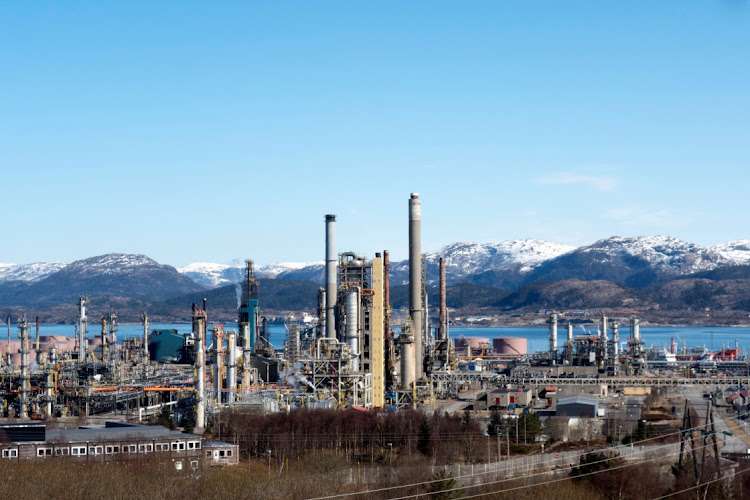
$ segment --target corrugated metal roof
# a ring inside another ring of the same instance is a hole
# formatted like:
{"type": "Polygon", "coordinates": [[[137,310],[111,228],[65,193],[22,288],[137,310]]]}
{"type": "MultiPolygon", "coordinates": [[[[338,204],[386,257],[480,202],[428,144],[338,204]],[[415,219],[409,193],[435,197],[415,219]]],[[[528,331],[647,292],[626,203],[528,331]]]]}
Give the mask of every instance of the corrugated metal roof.
{"type": "Polygon", "coordinates": [[[47,442],[57,441],[64,442],[93,442],[122,441],[130,439],[138,440],[155,439],[199,439],[202,437],[192,434],[187,434],[177,431],[173,431],[161,426],[125,426],[127,427],[90,428],[66,430],[51,430],[47,431],[47,442]]]}

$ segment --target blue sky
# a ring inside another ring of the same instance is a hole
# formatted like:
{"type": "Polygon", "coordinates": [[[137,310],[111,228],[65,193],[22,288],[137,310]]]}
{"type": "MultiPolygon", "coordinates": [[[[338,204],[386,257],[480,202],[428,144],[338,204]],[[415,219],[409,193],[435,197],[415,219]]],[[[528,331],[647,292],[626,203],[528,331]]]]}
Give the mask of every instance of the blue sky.
{"type": "Polygon", "coordinates": [[[197,261],[222,262],[252,257],[259,264],[323,259],[325,213],[338,214],[337,247],[370,255],[388,248],[395,259],[406,258],[408,193],[419,191],[423,208],[423,250],[433,250],[452,242],[537,238],[578,245],[609,236],[666,234],[703,245],[747,238],[747,194],[750,179],[750,10],[743,0],[695,2],[466,1],[456,2],[7,2],[0,5],[0,164],[2,171],[0,262],[69,261],[109,252],[142,253],[175,267],[197,261]]]}

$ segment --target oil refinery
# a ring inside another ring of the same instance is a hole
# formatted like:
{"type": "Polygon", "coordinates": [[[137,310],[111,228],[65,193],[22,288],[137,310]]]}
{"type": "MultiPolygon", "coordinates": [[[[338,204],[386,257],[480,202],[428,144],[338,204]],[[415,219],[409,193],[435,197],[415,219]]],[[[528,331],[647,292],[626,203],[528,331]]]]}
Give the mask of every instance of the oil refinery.
{"type": "Polygon", "coordinates": [[[89,298],[79,298],[75,338],[39,334],[39,324],[19,317],[16,339],[12,339],[9,319],[7,340],[1,343],[3,381],[1,391],[3,415],[23,420],[65,416],[116,418],[140,421],[168,410],[179,423],[201,429],[209,428],[221,409],[232,407],[271,412],[294,408],[330,408],[397,409],[426,406],[433,408],[468,390],[531,389],[535,396],[552,381],[557,385],[649,386],[679,383],[732,385],[748,375],[748,366],[737,348],[724,350],[710,359],[686,350],[655,351],[644,347],[638,318],[609,318],[602,313],[596,332],[575,336],[573,320],[560,312],[548,312],[549,349],[530,353],[524,337],[462,337],[451,341],[446,294],[445,261],[439,261],[439,302],[432,317],[427,300],[425,262],[421,247],[422,209],[418,193],[408,198],[409,312],[395,319],[390,308],[389,251],[375,252],[372,258],[350,251],[336,252],[336,215],[325,215],[325,285],[318,290],[317,319],[286,317],[286,337],[283,348],[276,348],[269,340],[268,320],[262,315],[259,284],[252,259],[245,262],[245,276],[239,292],[236,327],[212,322],[208,303],[192,304],[192,332],[184,336],[175,330],[149,330],[149,315],[142,314],[143,335],[117,340],[118,323],[116,311],[99,318],[100,332],[90,336],[89,298]],[[620,338],[620,322],[628,324],[630,337],[620,338]]]}

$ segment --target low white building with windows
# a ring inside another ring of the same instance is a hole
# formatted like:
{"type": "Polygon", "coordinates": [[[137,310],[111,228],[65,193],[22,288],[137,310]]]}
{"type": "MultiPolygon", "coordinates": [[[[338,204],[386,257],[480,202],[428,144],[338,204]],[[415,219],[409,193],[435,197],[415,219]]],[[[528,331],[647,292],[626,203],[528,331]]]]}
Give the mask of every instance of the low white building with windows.
{"type": "Polygon", "coordinates": [[[233,465],[238,463],[238,446],[227,443],[215,442],[207,443],[202,436],[173,431],[161,426],[146,426],[109,422],[104,427],[85,427],[68,430],[47,430],[42,423],[29,423],[0,425],[0,456],[4,459],[27,460],[43,460],[58,457],[89,463],[116,461],[130,461],[148,458],[172,461],[176,469],[197,471],[208,465],[233,465]]]}

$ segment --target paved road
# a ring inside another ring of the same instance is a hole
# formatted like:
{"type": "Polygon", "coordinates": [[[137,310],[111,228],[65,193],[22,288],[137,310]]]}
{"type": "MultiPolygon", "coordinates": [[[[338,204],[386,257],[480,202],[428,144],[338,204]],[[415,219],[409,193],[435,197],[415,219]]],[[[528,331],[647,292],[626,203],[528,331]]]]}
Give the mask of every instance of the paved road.
{"type": "MultiPolygon", "coordinates": [[[[717,439],[720,452],[728,453],[744,453],[748,448],[748,444],[742,435],[739,435],[726,423],[725,418],[733,418],[714,408],[713,410],[715,427],[717,432],[717,439]],[[724,434],[726,432],[732,432],[732,436],[724,434]]],[[[704,398],[701,394],[694,392],[686,393],[686,397],[699,417],[699,421],[692,425],[704,425],[705,421],[708,404],[708,399],[704,398]]]]}

